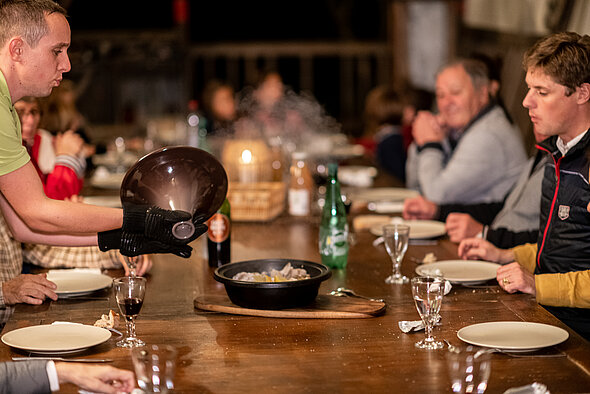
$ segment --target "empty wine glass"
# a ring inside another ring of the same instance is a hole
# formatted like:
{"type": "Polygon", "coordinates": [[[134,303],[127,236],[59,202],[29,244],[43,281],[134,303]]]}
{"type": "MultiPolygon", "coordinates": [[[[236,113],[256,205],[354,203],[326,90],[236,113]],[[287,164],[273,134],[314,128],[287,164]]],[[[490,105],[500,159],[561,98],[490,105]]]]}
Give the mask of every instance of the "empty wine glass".
{"type": "Polygon", "coordinates": [[[146,345],[143,341],[136,337],[135,326],[135,320],[139,313],[142,306],[146,288],[146,279],[142,277],[129,276],[115,279],[113,281],[115,295],[121,314],[125,316],[127,332],[125,338],[117,342],[118,347],[132,348],[146,345]]]}
{"type": "Polygon", "coordinates": [[[174,388],[173,382],[174,378],[178,352],[175,348],[169,345],[148,345],[132,349],[131,353],[137,381],[139,386],[143,391],[143,393],[167,393],[174,388]]]}
{"type": "Polygon", "coordinates": [[[469,346],[464,348],[459,347],[447,353],[447,365],[453,393],[474,393],[483,394],[487,388],[487,384],[491,371],[490,351],[483,351],[476,347],[469,346]]]}
{"type": "Polygon", "coordinates": [[[440,278],[432,277],[416,277],[411,280],[412,292],[416,308],[424,324],[426,337],[414,345],[419,348],[430,349],[438,349],[444,346],[443,342],[436,341],[432,334],[432,329],[438,319],[438,314],[441,308],[445,285],[445,280],[440,278]]]}
{"type": "Polygon", "coordinates": [[[386,250],[391,259],[393,266],[393,273],[385,279],[385,282],[389,284],[401,284],[408,283],[409,279],[401,274],[400,269],[402,260],[408,247],[410,227],[408,225],[400,224],[390,224],[383,226],[383,238],[386,250]]]}

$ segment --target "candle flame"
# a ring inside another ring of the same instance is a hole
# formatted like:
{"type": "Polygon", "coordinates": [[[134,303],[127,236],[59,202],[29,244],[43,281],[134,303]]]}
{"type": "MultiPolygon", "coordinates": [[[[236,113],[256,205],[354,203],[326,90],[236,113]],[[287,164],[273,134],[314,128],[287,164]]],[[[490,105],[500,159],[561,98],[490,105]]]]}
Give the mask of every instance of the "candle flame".
{"type": "Polygon", "coordinates": [[[252,160],[252,153],[250,150],[246,149],[244,151],[243,149],[241,156],[243,163],[249,164],[252,160]]]}

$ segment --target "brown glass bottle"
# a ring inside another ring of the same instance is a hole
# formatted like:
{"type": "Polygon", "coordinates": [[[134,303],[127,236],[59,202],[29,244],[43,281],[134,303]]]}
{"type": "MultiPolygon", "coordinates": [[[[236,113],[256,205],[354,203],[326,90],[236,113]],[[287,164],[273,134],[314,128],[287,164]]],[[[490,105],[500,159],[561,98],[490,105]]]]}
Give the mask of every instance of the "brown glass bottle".
{"type": "Polygon", "coordinates": [[[229,202],[226,198],[219,210],[207,221],[208,229],[207,233],[208,255],[208,262],[210,267],[217,267],[229,263],[231,258],[231,223],[230,206],[229,202]]]}

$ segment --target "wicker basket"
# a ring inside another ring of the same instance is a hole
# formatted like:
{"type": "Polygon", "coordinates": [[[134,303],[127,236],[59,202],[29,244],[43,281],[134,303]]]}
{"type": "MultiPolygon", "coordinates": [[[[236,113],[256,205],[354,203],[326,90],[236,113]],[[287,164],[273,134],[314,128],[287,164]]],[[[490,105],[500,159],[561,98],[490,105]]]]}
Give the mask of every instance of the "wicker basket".
{"type": "Polygon", "coordinates": [[[269,182],[247,183],[229,182],[228,198],[231,206],[231,217],[232,221],[268,221],[274,219],[283,212],[285,206],[286,190],[286,185],[282,182],[269,182]]]}

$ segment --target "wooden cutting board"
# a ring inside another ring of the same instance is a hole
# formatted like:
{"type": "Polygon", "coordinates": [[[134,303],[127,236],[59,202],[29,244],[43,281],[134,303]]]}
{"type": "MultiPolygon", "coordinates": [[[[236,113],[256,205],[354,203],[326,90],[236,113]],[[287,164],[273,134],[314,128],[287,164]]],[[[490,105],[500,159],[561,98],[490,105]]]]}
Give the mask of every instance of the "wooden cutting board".
{"type": "Polygon", "coordinates": [[[318,295],[315,301],[311,304],[302,308],[297,308],[277,310],[264,310],[243,308],[232,303],[226,295],[205,295],[197,297],[194,301],[194,305],[196,309],[232,314],[254,316],[284,318],[326,318],[330,319],[363,318],[370,318],[384,313],[386,306],[385,302],[380,302],[351,297],[339,297],[328,295],[318,295]]]}

